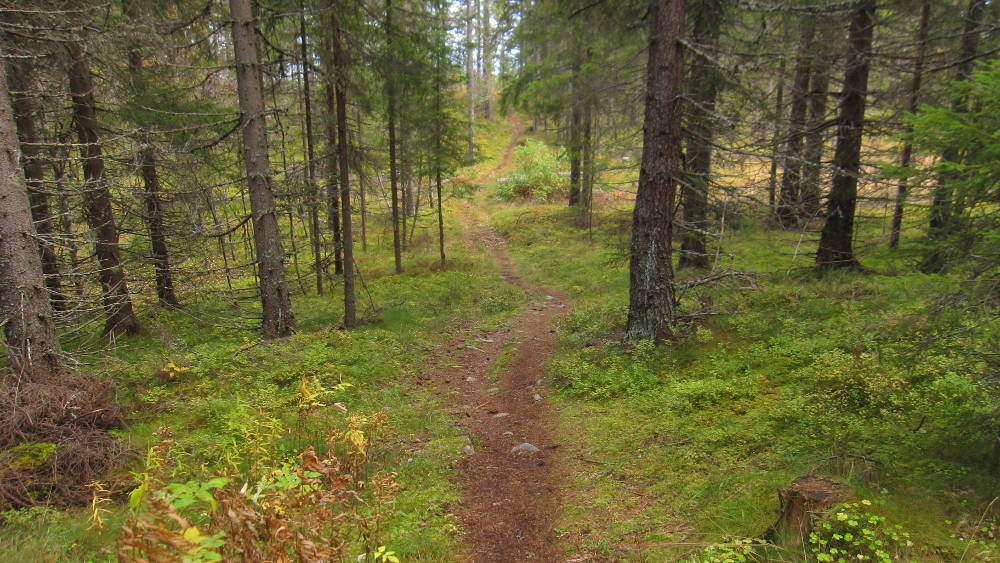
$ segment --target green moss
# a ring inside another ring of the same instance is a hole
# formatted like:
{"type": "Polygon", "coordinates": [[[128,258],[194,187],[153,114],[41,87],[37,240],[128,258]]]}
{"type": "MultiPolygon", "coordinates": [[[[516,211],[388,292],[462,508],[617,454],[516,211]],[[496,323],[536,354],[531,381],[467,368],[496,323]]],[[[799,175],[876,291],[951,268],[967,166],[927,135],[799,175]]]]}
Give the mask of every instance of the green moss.
{"type": "MultiPolygon", "coordinates": [[[[989,462],[995,434],[989,413],[998,400],[982,355],[1000,333],[1000,322],[986,310],[960,305],[964,289],[958,276],[927,276],[913,272],[908,237],[900,254],[879,246],[862,246],[861,261],[879,274],[835,273],[820,277],[812,270],[809,255],[816,245],[798,233],[766,230],[749,218],[728,225],[718,266],[754,273],[758,290],[722,286],[688,291],[680,297],[682,310],[699,310],[708,302],[718,314],[680,332],[677,341],[654,349],[621,347],[627,302],[627,207],[597,209],[591,229],[577,212],[558,205],[494,206],[493,225],[508,238],[514,262],[531,282],[570,293],[574,309],[558,326],[559,346],[548,370],[549,381],[556,387],[564,444],[571,444],[570,458],[588,460],[574,471],[573,494],[558,525],[568,545],[582,545],[608,559],[635,552],[637,560],[677,560],[695,544],[758,536],[772,521],[779,502],[774,491],[801,475],[816,472],[840,479],[879,502],[879,511],[912,532],[912,560],[946,560],[967,548],[959,538],[973,533],[967,522],[987,513],[975,544],[984,559],[997,556],[997,519],[986,510],[997,489],[989,462]],[[950,295],[952,305],[941,307],[941,297],[950,295]]],[[[861,226],[860,240],[877,236],[883,225],[871,221],[861,226]]],[[[703,275],[680,270],[680,277],[703,275]]]]}
{"type": "Polygon", "coordinates": [[[52,455],[56,452],[57,444],[45,442],[32,442],[19,445],[0,453],[0,475],[10,471],[35,471],[40,469],[48,463],[52,455]]]}
{"type": "MultiPolygon", "coordinates": [[[[451,332],[462,320],[487,315],[490,322],[502,322],[516,312],[524,296],[497,277],[489,257],[467,250],[454,200],[445,202],[447,267],[438,266],[436,227],[422,237],[423,222],[404,257],[405,274],[394,276],[391,240],[370,238],[367,252],[355,240],[355,257],[364,281],[358,287],[359,328],[348,332],[340,328],[342,305],[339,297],[306,293],[292,298],[300,333],[286,339],[260,343],[254,328],[234,316],[231,302],[211,290],[226,288],[226,281],[214,280],[182,296],[183,311],[141,305],[137,308],[147,331],[123,341],[108,354],[97,357],[93,370],[116,380],[122,402],[136,414],[129,426],[116,433],[131,448],[142,453],[169,432],[174,452],[159,478],[181,483],[224,475],[246,482],[294,460],[308,444],[322,451],[329,430],[346,426],[346,415],[335,403],[355,414],[387,413],[388,436],[370,470],[396,472],[400,489],[394,500],[392,514],[381,524],[386,545],[403,560],[449,561],[459,549],[460,531],[453,511],[461,497],[451,469],[460,452],[459,437],[463,432],[415,375],[427,369],[435,350],[455,337],[451,332]],[[167,386],[157,374],[170,363],[191,367],[167,386]],[[301,388],[305,380],[320,404],[303,404],[301,388]],[[479,297],[488,295],[488,304],[481,305],[479,297]]],[[[90,530],[87,511],[20,511],[3,516],[20,524],[0,527],[0,561],[103,561],[115,559],[115,537],[131,510],[116,498],[107,505],[106,528],[90,530]]],[[[495,169],[512,130],[508,121],[480,126],[483,155],[475,169],[495,169]]],[[[17,450],[11,463],[26,464],[43,463],[52,452],[39,444],[17,450]]],[[[99,329],[66,340],[69,351],[90,351],[102,345],[99,329]]],[[[310,263],[309,245],[299,240],[300,263],[310,263]]],[[[146,472],[140,455],[122,471],[146,472]]],[[[254,282],[251,278],[233,280],[234,287],[250,287],[254,282]]],[[[342,290],[337,279],[326,291],[339,296],[342,290]]],[[[369,234],[383,227],[370,215],[369,234]]]]}

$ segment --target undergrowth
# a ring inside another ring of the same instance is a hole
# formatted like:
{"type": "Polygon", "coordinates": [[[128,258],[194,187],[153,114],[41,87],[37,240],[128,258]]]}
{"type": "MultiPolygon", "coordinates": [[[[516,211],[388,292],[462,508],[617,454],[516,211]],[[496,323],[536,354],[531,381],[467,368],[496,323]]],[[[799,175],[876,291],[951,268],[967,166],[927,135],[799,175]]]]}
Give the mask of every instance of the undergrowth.
{"type": "MultiPolygon", "coordinates": [[[[80,371],[114,381],[125,412],[124,425],[111,431],[129,454],[116,474],[98,474],[85,492],[87,505],[62,510],[41,506],[1,514],[0,561],[287,560],[447,561],[456,557],[461,532],[454,511],[460,497],[450,467],[462,454],[461,430],[417,378],[461,318],[478,317],[485,323],[503,322],[524,298],[497,279],[487,258],[466,252],[462,228],[450,208],[446,214],[447,268],[437,265],[436,229],[420,225],[404,257],[405,275],[392,275],[392,252],[378,217],[369,215],[369,249],[355,254],[363,279],[358,280],[358,310],[363,326],[350,332],[340,329],[340,281],[333,281],[328,295],[299,294],[292,299],[300,333],[288,338],[261,343],[252,319],[243,318],[221,287],[250,287],[252,279],[215,279],[181,294],[183,309],[171,310],[140,303],[144,332],[106,349],[97,332],[78,331],[65,346],[85,361],[80,371]]],[[[466,172],[494,168],[510,134],[510,124],[482,124],[482,158],[466,172]]],[[[309,245],[299,244],[299,262],[309,263],[309,245]]],[[[308,284],[292,279],[292,286],[300,290],[308,284]]]]}
{"type": "MultiPolygon", "coordinates": [[[[805,474],[823,474],[844,481],[877,503],[877,518],[905,528],[911,536],[892,560],[990,560],[1000,555],[992,538],[1000,528],[991,500],[1000,493],[994,473],[997,407],[995,354],[1000,322],[982,303],[974,284],[960,284],[961,276],[930,276],[914,273],[907,239],[897,254],[880,247],[865,248],[860,260],[877,273],[835,273],[821,278],[808,266],[813,243],[795,233],[768,230],[747,217],[730,226],[715,267],[752,274],[755,284],[731,278],[716,286],[687,290],[680,297],[682,311],[697,313],[669,345],[620,345],[627,307],[627,211],[612,207],[597,210],[590,230],[574,211],[554,205],[529,205],[504,209],[493,216],[494,226],[508,238],[516,264],[536,284],[562,289],[573,296],[574,309],[558,326],[560,344],[547,373],[562,415],[563,440],[573,444],[573,495],[558,525],[565,543],[611,558],[666,560],[691,557],[698,546],[712,545],[703,561],[742,561],[759,552],[753,540],[773,522],[779,502],[774,490],[805,474]]],[[[825,559],[825,554],[770,552],[763,560],[825,559]]],[[[682,281],[705,274],[681,270],[682,281]]],[[[867,550],[861,560],[879,560],[875,550],[867,550]]]]}
{"type": "Polygon", "coordinates": [[[496,179],[494,187],[497,196],[503,199],[531,198],[546,199],[554,193],[568,188],[568,180],[561,172],[564,163],[557,152],[546,144],[533,138],[527,138],[514,149],[512,168],[504,173],[503,177],[496,179]]]}

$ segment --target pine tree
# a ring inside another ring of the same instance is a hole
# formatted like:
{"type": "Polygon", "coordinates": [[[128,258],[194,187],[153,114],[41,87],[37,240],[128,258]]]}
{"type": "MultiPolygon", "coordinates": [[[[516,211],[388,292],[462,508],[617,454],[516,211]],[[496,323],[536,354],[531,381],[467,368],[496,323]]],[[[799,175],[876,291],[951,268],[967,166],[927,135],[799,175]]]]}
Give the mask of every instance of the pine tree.
{"type": "Polygon", "coordinates": [[[105,176],[105,164],[98,129],[96,103],[92,78],[87,55],[79,44],[71,42],[65,46],[70,56],[69,79],[75,122],[79,140],[85,180],[85,212],[88,223],[95,233],[95,252],[100,268],[98,274],[102,287],[102,298],[106,317],[105,334],[138,333],[141,327],[134,311],[119,248],[119,234],[112,206],[112,199],[105,176]]]}
{"type": "Polygon", "coordinates": [[[6,60],[0,56],[0,167],[0,307],[6,319],[4,328],[8,361],[13,372],[20,378],[39,378],[57,374],[62,366],[61,352],[57,336],[37,243],[37,234],[31,214],[25,178],[20,167],[18,143],[10,95],[7,88],[6,60]]]}
{"type": "Polygon", "coordinates": [[[833,164],[834,174],[827,207],[825,224],[822,231],[816,256],[816,264],[821,268],[860,268],[854,253],[854,222],[857,203],[857,189],[867,96],[871,53],[875,23],[875,0],[857,0],[852,7],[844,83],[839,112],[836,144],[833,164]]]}
{"type": "Polygon", "coordinates": [[[651,0],[649,10],[648,59],[646,77],[646,99],[642,162],[637,196],[633,215],[630,263],[630,292],[626,338],[630,342],[663,338],[670,335],[675,317],[674,277],[671,260],[671,249],[676,189],[680,173],[683,60],[683,41],[686,0],[651,0]]]}
{"type": "Polygon", "coordinates": [[[258,267],[259,289],[262,306],[262,329],[265,339],[289,335],[297,329],[291,307],[290,296],[284,273],[284,256],[277,224],[274,197],[271,187],[270,167],[266,134],[262,85],[257,47],[255,21],[252,13],[250,0],[230,0],[234,51],[236,56],[236,71],[241,114],[241,122],[244,156],[254,229],[254,246],[258,267]]]}

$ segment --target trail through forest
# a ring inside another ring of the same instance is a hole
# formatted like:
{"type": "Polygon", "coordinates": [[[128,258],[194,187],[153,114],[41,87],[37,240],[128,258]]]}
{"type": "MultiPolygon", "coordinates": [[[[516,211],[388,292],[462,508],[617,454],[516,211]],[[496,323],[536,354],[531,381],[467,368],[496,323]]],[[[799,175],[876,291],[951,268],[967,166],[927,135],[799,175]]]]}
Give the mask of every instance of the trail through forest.
{"type": "MultiPolygon", "coordinates": [[[[499,269],[501,278],[526,292],[529,300],[515,320],[496,330],[483,330],[473,323],[463,328],[459,337],[444,350],[440,370],[431,375],[470,437],[465,456],[458,466],[465,494],[461,513],[470,560],[479,562],[537,560],[554,560],[553,515],[557,506],[558,465],[555,454],[559,446],[552,440],[543,374],[545,365],[555,346],[554,320],[568,311],[568,302],[562,293],[533,286],[521,277],[507,254],[505,241],[470,202],[459,212],[466,229],[467,245],[481,243],[499,269]]],[[[513,133],[499,166],[477,179],[480,184],[501,173],[509,164],[513,150],[524,130],[517,121],[513,133]]]]}

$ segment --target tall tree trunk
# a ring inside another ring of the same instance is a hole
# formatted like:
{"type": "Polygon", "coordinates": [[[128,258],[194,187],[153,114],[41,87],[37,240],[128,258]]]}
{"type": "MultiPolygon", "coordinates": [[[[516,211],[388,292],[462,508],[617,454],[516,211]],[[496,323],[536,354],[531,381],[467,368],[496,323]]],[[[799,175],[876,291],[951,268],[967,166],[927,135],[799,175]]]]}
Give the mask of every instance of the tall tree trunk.
{"type": "Polygon", "coordinates": [[[118,230],[114,219],[111,196],[104,176],[105,166],[98,131],[93,83],[87,58],[80,45],[68,42],[66,46],[70,55],[69,82],[77,131],[80,144],[85,183],[85,210],[88,223],[95,233],[95,252],[99,265],[99,277],[103,292],[103,305],[107,319],[104,328],[105,334],[137,333],[140,329],[140,324],[134,312],[125,274],[121,262],[118,230]]]}
{"type": "Polygon", "coordinates": [[[578,44],[578,40],[574,36],[573,59],[571,64],[570,93],[570,111],[568,149],[570,164],[570,179],[569,206],[579,206],[582,202],[582,137],[584,96],[580,82],[580,75],[582,63],[583,46],[578,44]]]}
{"type": "MultiPolygon", "coordinates": [[[[327,194],[327,226],[333,234],[334,271],[337,276],[343,273],[341,220],[340,215],[340,205],[338,189],[339,169],[339,161],[337,145],[336,77],[333,60],[325,63],[327,71],[325,75],[326,80],[325,89],[326,114],[327,168],[326,188],[327,194]]],[[[329,47],[328,57],[332,57],[332,42],[329,47]]]]}
{"type": "MultiPolygon", "coordinates": [[[[291,249],[291,255],[294,272],[294,279],[303,294],[307,293],[299,263],[299,254],[297,246],[297,239],[295,226],[296,220],[295,207],[294,203],[290,203],[284,210],[288,223],[288,238],[291,249]]],[[[289,167],[287,155],[287,140],[286,131],[280,116],[280,112],[275,112],[274,115],[280,138],[281,176],[286,179],[289,177],[289,167]]],[[[264,93],[269,91],[272,99],[272,105],[278,107],[277,93],[280,77],[271,75],[270,80],[270,88],[265,91],[262,80],[261,89],[264,93]]],[[[247,246],[247,255],[251,256],[252,252],[249,247],[249,238],[241,238],[242,242],[247,246]]],[[[244,208],[246,208],[245,193],[241,192],[240,195],[244,208]]],[[[252,7],[255,15],[258,6],[255,2],[252,7]]],[[[301,215],[301,202],[298,209],[301,215]]],[[[307,222],[307,231],[309,226],[307,222]]],[[[235,255],[233,259],[235,263],[235,255]]]]}
{"type": "Polygon", "coordinates": [[[404,217],[402,220],[404,230],[403,247],[406,248],[407,244],[407,238],[405,234],[406,217],[414,217],[416,214],[417,199],[415,195],[415,185],[418,181],[413,178],[413,160],[411,148],[411,131],[405,123],[400,126],[399,145],[398,153],[400,158],[400,168],[401,176],[404,217]]]}
{"type": "MultiPolygon", "coordinates": [[[[362,245],[363,250],[367,252],[367,213],[366,190],[366,172],[363,159],[359,151],[356,155],[356,170],[358,175],[359,193],[362,245]]],[[[360,109],[356,110],[357,134],[357,146],[361,145],[363,126],[360,109]]]]}
{"type": "MultiPolygon", "coordinates": [[[[928,236],[938,242],[937,247],[921,262],[920,269],[926,273],[942,272],[946,265],[945,251],[940,247],[941,243],[955,228],[954,224],[961,211],[961,203],[957,200],[953,185],[958,175],[952,171],[940,173],[933,193],[930,214],[928,236]]],[[[986,0],[970,0],[964,16],[965,21],[955,78],[958,82],[967,80],[971,77],[973,61],[977,55],[986,0]]],[[[953,100],[952,107],[956,112],[963,113],[967,111],[967,100],[963,94],[953,100]]],[[[961,157],[956,150],[945,150],[940,159],[944,162],[958,162],[961,157]]]]}
{"type": "Polygon", "coordinates": [[[853,243],[853,232],[857,195],[857,190],[871,53],[874,32],[875,0],[857,0],[852,11],[849,33],[845,75],[838,120],[837,138],[833,163],[834,174],[828,201],[826,221],[823,227],[816,256],[816,264],[822,268],[856,268],[860,266],[854,254],[853,243]]]}
{"type": "Polygon", "coordinates": [[[338,0],[332,0],[330,7],[330,30],[333,53],[334,72],[336,77],[336,106],[337,120],[340,188],[343,234],[344,274],[344,327],[349,330],[357,325],[356,310],[356,297],[354,273],[352,215],[349,175],[349,152],[347,124],[347,58],[341,35],[338,11],[343,4],[338,0]]]}
{"type": "Polygon", "coordinates": [[[19,147],[10,96],[7,89],[6,62],[0,57],[0,176],[0,307],[6,320],[4,328],[8,362],[12,371],[17,377],[39,378],[57,374],[61,367],[60,348],[54,325],[52,310],[45,282],[24,174],[19,167],[19,147]]]}
{"type": "Polygon", "coordinates": [[[780,60],[778,81],[776,86],[775,107],[771,145],[772,149],[770,164],[768,192],[768,208],[771,213],[776,213],[777,173],[782,132],[780,125],[783,115],[784,79],[784,74],[786,63],[784,58],[780,60]]]}
{"type": "Polygon", "coordinates": [[[812,70],[813,59],[811,52],[814,47],[815,25],[814,16],[806,14],[798,47],[798,55],[794,71],[786,148],[784,158],[783,171],[776,212],[779,222],[786,227],[794,224],[797,216],[796,210],[801,184],[802,156],[803,144],[805,136],[810,78],[812,70]]]}
{"type": "Polygon", "coordinates": [[[13,89],[13,110],[21,151],[24,174],[26,178],[31,211],[38,237],[39,249],[45,282],[53,308],[59,310],[65,306],[65,298],[62,293],[60,273],[56,254],[52,239],[55,231],[53,218],[48,196],[43,188],[44,176],[44,165],[41,152],[38,147],[39,139],[36,127],[37,109],[33,100],[27,93],[31,71],[26,65],[13,65],[13,73],[10,77],[10,83],[13,89]]]}
{"type": "Polygon", "coordinates": [[[144,182],[146,215],[147,225],[150,237],[152,262],[154,267],[156,289],[159,302],[169,307],[178,307],[179,303],[174,288],[165,233],[162,204],[160,197],[162,191],[157,171],[157,163],[153,147],[148,144],[148,139],[142,139],[143,145],[140,152],[141,174],[144,182]]]}
{"type": "MultiPolygon", "coordinates": [[[[402,273],[401,247],[399,214],[398,178],[396,132],[396,116],[397,107],[395,77],[395,72],[394,68],[388,68],[386,75],[388,131],[391,197],[391,216],[393,227],[393,236],[395,267],[396,273],[402,273]]],[[[392,39],[393,35],[392,22],[392,7],[391,0],[386,0],[386,36],[390,62],[390,66],[395,66],[395,54],[392,49],[392,39]]]]}
{"type": "Polygon", "coordinates": [[[715,106],[720,78],[713,62],[703,53],[713,51],[717,46],[722,23],[723,7],[713,2],[702,6],[694,13],[693,34],[692,40],[698,49],[691,64],[690,75],[690,99],[686,140],[686,180],[681,189],[681,199],[684,212],[684,220],[681,232],[681,247],[678,268],[690,267],[699,268],[707,267],[709,262],[706,246],[706,233],[708,226],[706,219],[709,183],[711,172],[715,106]]]}
{"type": "Polygon", "coordinates": [[[594,178],[594,121],[593,102],[587,102],[582,113],[581,146],[581,175],[580,204],[586,210],[591,209],[593,192],[594,178]]]}
{"type": "MultiPolygon", "coordinates": [[[[931,0],[923,0],[920,21],[916,39],[917,45],[917,53],[915,58],[907,108],[910,114],[914,114],[918,111],[920,95],[922,85],[924,61],[926,57],[927,43],[932,5],[931,0]]],[[[890,237],[889,247],[893,249],[898,248],[906,199],[908,194],[909,184],[907,179],[902,179],[898,186],[890,237]]],[[[910,167],[913,151],[913,145],[908,136],[912,131],[912,126],[906,125],[904,139],[900,159],[900,166],[904,169],[910,167]]]]}
{"type": "Polygon", "coordinates": [[[475,73],[473,57],[474,49],[473,37],[474,15],[474,0],[466,0],[466,14],[465,47],[466,45],[465,60],[467,99],[468,143],[467,157],[471,162],[475,157],[475,95],[474,91],[475,73]]]}
{"type": "Polygon", "coordinates": [[[253,224],[255,253],[259,269],[260,291],[263,314],[262,330],[264,338],[273,338],[294,333],[296,326],[284,270],[284,256],[276,217],[274,197],[271,187],[270,167],[266,134],[262,85],[256,38],[256,26],[251,7],[251,0],[230,0],[234,51],[236,58],[236,73],[241,116],[242,137],[253,224]]]}
{"type": "Polygon", "coordinates": [[[304,110],[305,130],[306,179],[308,184],[309,204],[309,218],[311,227],[313,260],[317,294],[321,295],[323,291],[323,275],[319,213],[320,199],[320,192],[315,173],[315,156],[313,140],[312,110],[311,101],[311,76],[310,72],[311,62],[308,45],[304,0],[300,0],[299,7],[300,41],[300,56],[302,67],[302,89],[304,110]]]}
{"type": "Polygon", "coordinates": [[[483,71],[483,89],[486,119],[490,121],[494,121],[493,90],[493,63],[494,49],[491,25],[491,0],[480,0],[482,5],[483,71]]]}
{"type": "Polygon", "coordinates": [[[569,141],[570,177],[569,206],[579,206],[581,202],[582,167],[581,158],[581,131],[583,119],[583,113],[578,95],[578,89],[574,88],[573,98],[571,102],[571,109],[569,127],[569,141]]]}
{"type": "MultiPolygon", "coordinates": [[[[140,146],[139,155],[139,164],[144,186],[144,203],[146,211],[145,221],[150,238],[151,252],[151,260],[153,264],[157,296],[160,303],[169,307],[178,307],[179,305],[174,288],[165,231],[162,202],[160,196],[162,192],[158,174],[156,156],[146,128],[142,126],[137,140],[140,146]]],[[[145,81],[142,57],[140,53],[140,44],[137,39],[128,48],[129,69],[134,95],[140,94],[139,89],[145,87],[145,81]]],[[[125,12],[129,19],[137,26],[141,24],[142,14],[139,4],[134,0],[125,0],[125,12]]]]}
{"type": "Polygon", "coordinates": [[[626,340],[630,342],[668,337],[675,318],[674,278],[671,260],[671,247],[677,182],[680,173],[683,64],[682,40],[685,26],[685,0],[650,0],[646,95],[642,160],[637,196],[634,210],[630,258],[630,290],[626,340]]]}
{"type": "Polygon", "coordinates": [[[827,33],[822,33],[816,47],[816,51],[813,55],[815,63],[812,73],[809,94],[809,117],[804,149],[802,157],[802,173],[798,204],[796,208],[797,217],[801,220],[807,220],[819,215],[821,204],[821,182],[822,162],[826,141],[827,119],[826,115],[829,84],[828,66],[821,64],[826,58],[827,46],[831,39],[827,33]]]}
{"type": "MultiPolygon", "coordinates": [[[[446,265],[445,240],[443,213],[442,166],[443,152],[442,148],[444,119],[446,118],[443,101],[445,72],[447,72],[446,65],[446,53],[444,49],[439,47],[437,60],[435,62],[435,111],[436,115],[435,126],[434,177],[437,195],[437,206],[440,264],[442,268],[446,265]]],[[[448,27],[447,16],[447,4],[437,6],[440,30],[443,35],[442,41],[446,40],[448,27]]]]}
{"type": "Polygon", "coordinates": [[[86,292],[85,277],[81,274],[79,254],[79,238],[74,231],[72,221],[68,195],[65,186],[68,176],[69,168],[66,164],[69,151],[67,147],[62,146],[57,149],[51,163],[56,185],[56,191],[59,195],[58,201],[59,211],[59,222],[60,234],[65,241],[70,264],[69,276],[72,282],[76,297],[83,297],[86,292]]]}

